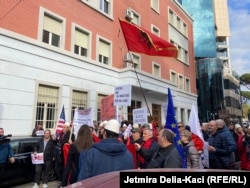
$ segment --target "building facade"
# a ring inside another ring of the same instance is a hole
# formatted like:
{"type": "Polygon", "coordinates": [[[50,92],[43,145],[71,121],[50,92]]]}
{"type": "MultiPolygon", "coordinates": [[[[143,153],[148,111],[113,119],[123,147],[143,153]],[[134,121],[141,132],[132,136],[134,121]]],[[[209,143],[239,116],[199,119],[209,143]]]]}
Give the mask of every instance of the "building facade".
{"type": "Polygon", "coordinates": [[[117,110],[119,117],[123,116],[131,122],[133,109],[149,106],[149,123],[151,116],[161,124],[165,124],[167,98],[167,88],[171,88],[176,112],[176,120],[187,123],[192,105],[197,103],[196,79],[194,57],[193,20],[177,1],[153,0],[146,1],[142,0],[136,1],[131,0],[125,1],[103,0],[77,0],[63,1],[5,1],[1,3],[0,12],[0,104],[0,126],[5,128],[7,134],[20,135],[30,135],[37,121],[43,121],[44,127],[54,131],[62,108],[65,108],[66,121],[72,121],[74,108],[92,108],[92,119],[100,121],[101,99],[114,93],[114,88],[123,85],[132,85],[131,106],[120,106],[117,110]],[[162,38],[176,45],[178,49],[178,58],[148,56],[146,55],[128,52],[118,18],[126,19],[148,30],[162,38]],[[133,61],[131,66],[131,56],[133,61]]]}
{"type": "Polygon", "coordinates": [[[199,3],[193,4],[191,0],[181,0],[180,2],[184,8],[194,19],[194,39],[195,57],[197,65],[197,76],[198,106],[200,119],[203,121],[208,121],[212,119],[219,118],[226,120],[226,122],[232,121],[240,123],[242,115],[240,93],[239,91],[240,87],[239,79],[232,74],[230,58],[230,47],[229,42],[230,32],[228,12],[227,0],[199,0],[199,3]],[[214,82],[212,78],[216,78],[216,82],[214,82]],[[204,72],[205,69],[208,72],[204,72]],[[212,80],[208,80],[209,77],[212,80]]]}

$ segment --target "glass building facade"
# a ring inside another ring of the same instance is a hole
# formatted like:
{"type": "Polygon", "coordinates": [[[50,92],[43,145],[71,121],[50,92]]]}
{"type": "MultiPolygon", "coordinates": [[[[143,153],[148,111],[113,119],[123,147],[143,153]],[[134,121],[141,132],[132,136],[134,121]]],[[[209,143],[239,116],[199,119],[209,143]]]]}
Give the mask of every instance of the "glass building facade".
{"type": "Polygon", "coordinates": [[[196,1],[192,0],[181,0],[183,1],[179,1],[187,12],[191,15],[194,20],[194,47],[195,57],[198,58],[211,58],[216,57],[216,40],[215,31],[216,27],[214,15],[213,4],[212,0],[200,0],[196,1]]]}
{"type": "Polygon", "coordinates": [[[224,108],[224,96],[223,92],[224,88],[223,77],[223,61],[217,58],[205,58],[197,61],[197,80],[198,96],[199,116],[200,118],[203,122],[218,118],[219,114],[219,112],[223,110],[224,108]]]}

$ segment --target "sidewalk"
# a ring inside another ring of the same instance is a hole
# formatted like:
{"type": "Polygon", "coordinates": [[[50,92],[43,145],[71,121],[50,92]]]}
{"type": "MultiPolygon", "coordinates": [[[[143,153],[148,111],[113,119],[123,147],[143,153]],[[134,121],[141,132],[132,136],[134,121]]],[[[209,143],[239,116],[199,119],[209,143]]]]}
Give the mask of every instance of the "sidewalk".
{"type": "MultiPolygon", "coordinates": [[[[23,184],[18,186],[12,187],[15,188],[32,188],[34,184],[33,182],[29,182],[31,183],[23,184]]],[[[48,188],[58,188],[58,183],[60,182],[56,181],[53,181],[48,183],[48,188]]],[[[40,184],[40,188],[42,188],[42,184],[40,184]]]]}

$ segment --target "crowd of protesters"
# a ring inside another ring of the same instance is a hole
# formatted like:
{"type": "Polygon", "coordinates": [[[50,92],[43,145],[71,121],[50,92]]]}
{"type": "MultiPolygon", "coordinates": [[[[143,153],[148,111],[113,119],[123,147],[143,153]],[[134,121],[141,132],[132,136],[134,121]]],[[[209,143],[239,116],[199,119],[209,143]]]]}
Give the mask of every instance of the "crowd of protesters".
{"type": "Polygon", "coordinates": [[[103,121],[98,125],[96,121],[93,121],[93,125],[82,125],[79,129],[76,138],[72,132],[72,128],[67,122],[63,127],[62,134],[57,137],[51,134],[49,130],[44,130],[44,135],[38,143],[35,152],[44,152],[44,164],[36,165],[35,183],[33,188],[37,188],[41,180],[44,188],[47,187],[46,173],[48,173],[48,166],[54,161],[56,169],[57,178],[60,183],[57,187],[64,187],[70,184],[104,173],[115,171],[134,169],[159,168],[183,168],[183,157],[184,156],[187,168],[198,169],[206,168],[213,169],[233,169],[250,171],[250,126],[246,125],[233,124],[231,123],[227,125],[222,119],[212,120],[207,123],[202,123],[200,128],[202,138],[195,134],[191,129],[192,125],[185,125],[181,122],[177,123],[176,127],[178,131],[184,155],[180,154],[175,144],[174,139],[176,135],[173,131],[157,124],[131,124],[126,121],[118,122],[115,118],[107,121],[103,121]],[[208,154],[207,161],[208,166],[204,165],[204,158],[205,150],[208,154]],[[43,169],[43,179],[39,178],[43,169]]]}

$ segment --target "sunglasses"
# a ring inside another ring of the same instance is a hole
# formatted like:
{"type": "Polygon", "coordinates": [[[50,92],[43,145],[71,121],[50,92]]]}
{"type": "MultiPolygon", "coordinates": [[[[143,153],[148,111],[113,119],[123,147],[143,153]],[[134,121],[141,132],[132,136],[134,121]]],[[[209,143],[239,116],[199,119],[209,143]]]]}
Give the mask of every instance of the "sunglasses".
{"type": "Polygon", "coordinates": [[[183,127],[185,126],[178,126],[178,128],[183,127]]]}

